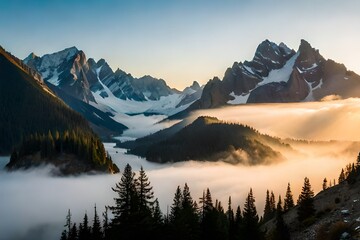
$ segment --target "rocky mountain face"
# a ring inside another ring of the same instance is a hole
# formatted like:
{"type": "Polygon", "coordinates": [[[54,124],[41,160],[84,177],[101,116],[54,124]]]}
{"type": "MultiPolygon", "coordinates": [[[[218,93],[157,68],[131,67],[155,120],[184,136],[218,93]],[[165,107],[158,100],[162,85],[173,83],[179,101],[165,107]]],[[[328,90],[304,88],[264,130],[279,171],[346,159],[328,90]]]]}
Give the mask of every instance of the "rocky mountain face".
{"type": "Polygon", "coordinates": [[[335,95],[341,98],[356,97],[360,97],[360,77],[353,72],[347,70],[344,65],[337,63],[332,60],[327,60],[305,40],[301,40],[301,43],[297,52],[287,47],[284,43],[276,44],[267,40],[260,44],[256,50],[254,58],[250,61],[240,62],[235,62],[232,67],[227,69],[222,80],[216,77],[208,82],[204,88],[201,98],[190,107],[193,109],[213,108],[228,104],[282,102],[318,101],[329,95],[335,95]]]}
{"type": "Polygon", "coordinates": [[[134,127],[129,122],[129,115],[133,115],[144,114],[144,116],[157,115],[169,116],[185,109],[195,101],[199,99],[202,93],[202,89],[197,82],[182,91],[170,88],[163,79],[159,79],[146,75],[140,78],[136,78],[122,70],[118,69],[114,72],[105,60],[101,59],[97,62],[91,58],[87,59],[84,52],[75,47],[71,47],[61,51],[39,57],[32,53],[22,61],[34,72],[38,72],[39,75],[54,93],[63,100],[66,104],[86,118],[95,132],[104,138],[122,134],[125,129],[134,127]]]}
{"type": "MultiPolygon", "coordinates": [[[[75,47],[71,47],[61,51],[39,57],[32,53],[24,59],[24,63],[39,72],[46,82],[58,87],[72,96],[87,103],[92,102],[96,102],[93,93],[100,91],[103,98],[107,98],[109,94],[105,91],[104,87],[108,88],[114,96],[122,100],[145,101],[157,101],[162,97],[166,97],[170,95],[183,93],[175,89],[170,88],[163,79],[158,79],[147,75],[140,78],[136,78],[122,70],[118,69],[114,72],[105,60],[101,59],[97,62],[91,58],[87,59],[83,51],[79,50],[75,47]]],[[[190,94],[184,93],[184,98],[190,94]]],[[[201,90],[199,87],[197,90],[201,90]]]]}

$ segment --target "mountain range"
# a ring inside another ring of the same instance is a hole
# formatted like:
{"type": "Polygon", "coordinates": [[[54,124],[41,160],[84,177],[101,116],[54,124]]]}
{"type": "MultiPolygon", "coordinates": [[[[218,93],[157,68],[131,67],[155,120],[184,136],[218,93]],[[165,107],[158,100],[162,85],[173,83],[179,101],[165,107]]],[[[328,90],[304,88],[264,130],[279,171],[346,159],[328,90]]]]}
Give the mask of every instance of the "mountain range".
{"type": "Polygon", "coordinates": [[[122,70],[118,69],[114,72],[105,60],[101,59],[97,62],[91,58],[87,59],[85,53],[75,47],[71,47],[61,51],[39,57],[32,53],[22,61],[26,64],[39,73],[46,84],[62,99],[71,107],[83,115],[100,135],[119,135],[128,127],[123,125],[123,120],[127,115],[146,114],[160,114],[168,116],[176,113],[185,109],[196,100],[200,98],[202,89],[197,82],[186,88],[182,91],[170,88],[163,79],[158,79],[147,75],[140,78],[136,78],[122,70]]]}
{"type": "Polygon", "coordinates": [[[314,48],[306,41],[302,40],[297,51],[289,48],[283,43],[277,44],[265,39],[257,48],[252,61],[236,62],[231,67],[226,70],[222,80],[216,77],[209,81],[204,87],[201,98],[192,104],[187,110],[214,108],[226,105],[253,103],[272,103],[295,102],[318,101],[325,99],[339,99],[360,96],[360,76],[349,70],[342,64],[336,62],[330,59],[325,59],[318,50],[314,48]]]}
{"type": "Polygon", "coordinates": [[[163,79],[158,79],[148,75],[136,78],[120,69],[113,71],[105,60],[101,59],[97,62],[92,58],[87,58],[84,52],[73,47],[39,57],[32,52],[23,62],[40,74],[45,83],[62,99],[71,107],[80,113],[88,120],[95,131],[102,136],[107,135],[119,135],[130,126],[129,121],[125,120],[129,116],[140,114],[148,115],[157,114],[172,118],[180,118],[192,110],[214,108],[229,105],[252,103],[287,102],[318,101],[325,99],[334,99],[354,97],[360,97],[360,76],[351,71],[348,71],[344,65],[323,57],[318,50],[314,48],[306,41],[302,40],[297,51],[291,49],[284,43],[277,44],[268,40],[266,40],[259,44],[251,61],[235,62],[225,72],[221,81],[217,76],[210,80],[202,87],[196,82],[182,91],[170,88],[163,79]]]}

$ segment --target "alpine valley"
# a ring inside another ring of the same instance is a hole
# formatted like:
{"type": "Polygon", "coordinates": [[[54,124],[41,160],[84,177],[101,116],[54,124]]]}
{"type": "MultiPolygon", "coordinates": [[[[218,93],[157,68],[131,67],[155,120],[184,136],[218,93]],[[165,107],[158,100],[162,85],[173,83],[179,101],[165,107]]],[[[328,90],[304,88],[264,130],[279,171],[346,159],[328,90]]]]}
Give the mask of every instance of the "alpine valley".
{"type": "Polygon", "coordinates": [[[61,239],[114,239],[120,236],[124,239],[141,239],[151,236],[157,239],[237,239],[273,239],[355,239],[359,237],[360,221],[359,189],[360,175],[360,130],[357,126],[360,119],[360,76],[343,65],[323,56],[305,40],[301,40],[297,51],[283,43],[279,44],[266,40],[258,45],[252,59],[234,63],[224,71],[222,78],[215,77],[202,86],[196,81],[182,90],[171,88],[165,80],[148,75],[135,76],[119,68],[113,70],[105,59],[96,60],[75,46],[40,56],[30,53],[23,61],[0,47],[0,156],[0,167],[0,199],[9,205],[0,206],[1,214],[15,216],[7,221],[0,221],[0,232],[5,229],[4,239],[59,239],[62,230],[61,239]],[[243,201],[246,193],[245,208],[232,208],[232,203],[243,201]],[[96,206],[105,207],[101,226],[96,206]],[[12,223],[24,217],[24,231],[12,223]],[[94,208],[93,221],[88,221],[87,211],[94,208]],[[290,181],[294,196],[299,194],[298,204],[293,202],[290,181]],[[19,205],[8,204],[13,200],[15,195],[19,205]],[[213,203],[209,187],[217,198],[213,203]],[[257,214],[256,206],[261,212],[265,204],[264,214],[257,214]],[[192,198],[188,187],[198,195],[192,198]],[[259,197],[255,203],[253,188],[259,197]],[[47,194],[34,194],[39,189],[47,194]],[[275,207],[275,193],[279,197],[275,207]],[[226,211],[223,206],[224,201],[228,203],[226,211]],[[150,184],[149,177],[154,185],[154,191],[150,184]],[[281,196],[285,196],[283,206],[281,196]]]}

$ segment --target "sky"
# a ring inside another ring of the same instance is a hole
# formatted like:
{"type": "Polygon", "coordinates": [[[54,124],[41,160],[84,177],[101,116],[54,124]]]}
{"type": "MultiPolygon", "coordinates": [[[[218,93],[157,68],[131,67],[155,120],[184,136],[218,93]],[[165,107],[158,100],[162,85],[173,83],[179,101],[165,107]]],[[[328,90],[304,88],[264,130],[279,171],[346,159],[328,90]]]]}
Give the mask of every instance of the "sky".
{"type": "Polygon", "coordinates": [[[55,0],[51,1],[39,0],[1,0],[0,5],[0,45],[18,57],[25,58],[31,51],[40,56],[74,46],[84,51],[87,56],[97,60],[104,58],[115,71],[118,67],[136,77],[149,75],[166,80],[169,86],[177,88],[181,90],[195,81],[204,84],[215,76],[222,78],[226,68],[232,66],[234,61],[251,60],[257,47],[263,40],[268,39],[278,44],[283,42],[297,51],[301,39],[305,39],[325,57],[343,63],[352,70],[360,74],[360,65],[358,58],[360,51],[360,13],[360,1],[319,0],[315,1],[265,0],[244,1],[240,0],[191,0],[172,1],[168,0],[134,0],[130,1],[114,0],[55,0]]]}

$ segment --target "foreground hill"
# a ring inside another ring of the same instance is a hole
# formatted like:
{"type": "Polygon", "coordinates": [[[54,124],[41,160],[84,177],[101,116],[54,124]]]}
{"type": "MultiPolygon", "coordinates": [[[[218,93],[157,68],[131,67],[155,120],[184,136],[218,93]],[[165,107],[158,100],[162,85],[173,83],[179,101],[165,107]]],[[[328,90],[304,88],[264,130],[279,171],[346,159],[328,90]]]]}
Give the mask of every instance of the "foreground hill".
{"type": "Polygon", "coordinates": [[[175,162],[191,160],[210,161],[223,161],[235,164],[240,163],[252,165],[259,164],[265,164],[284,159],[282,155],[273,149],[273,146],[287,148],[288,146],[281,143],[278,139],[263,135],[250,127],[238,124],[226,123],[212,117],[200,117],[187,126],[176,125],[168,130],[157,133],[131,143],[118,144],[121,147],[126,147],[130,148],[129,153],[144,157],[150,161],[162,163],[167,162],[175,162]]]}
{"type": "MultiPolygon", "coordinates": [[[[50,133],[56,133],[75,132],[80,135],[85,139],[93,139],[93,143],[99,141],[98,137],[94,134],[86,120],[63,103],[46,85],[38,74],[26,66],[18,59],[5,51],[4,49],[0,48],[0,143],[0,154],[4,155],[8,155],[28,137],[32,134],[41,136],[50,133]]],[[[93,162],[89,159],[87,160],[90,165],[95,163],[94,168],[111,162],[106,162],[105,155],[101,153],[105,152],[102,144],[97,144],[94,155],[102,156],[93,162]]],[[[104,170],[101,166],[99,169],[104,170]]],[[[106,167],[105,171],[109,171],[106,167]]]]}
{"type": "MultiPolygon", "coordinates": [[[[300,223],[297,218],[298,205],[283,214],[284,223],[288,226],[291,238],[295,240],[310,239],[359,239],[360,221],[360,195],[359,191],[360,185],[360,179],[358,175],[357,179],[350,182],[346,180],[332,187],[326,189],[318,193],[314,198],[315,215],[304,222],[300,223]]],[[[273,219],[262,225],[262,230],[270,237],[273,231],[276,227],[276,220],[273,219]]]]}

